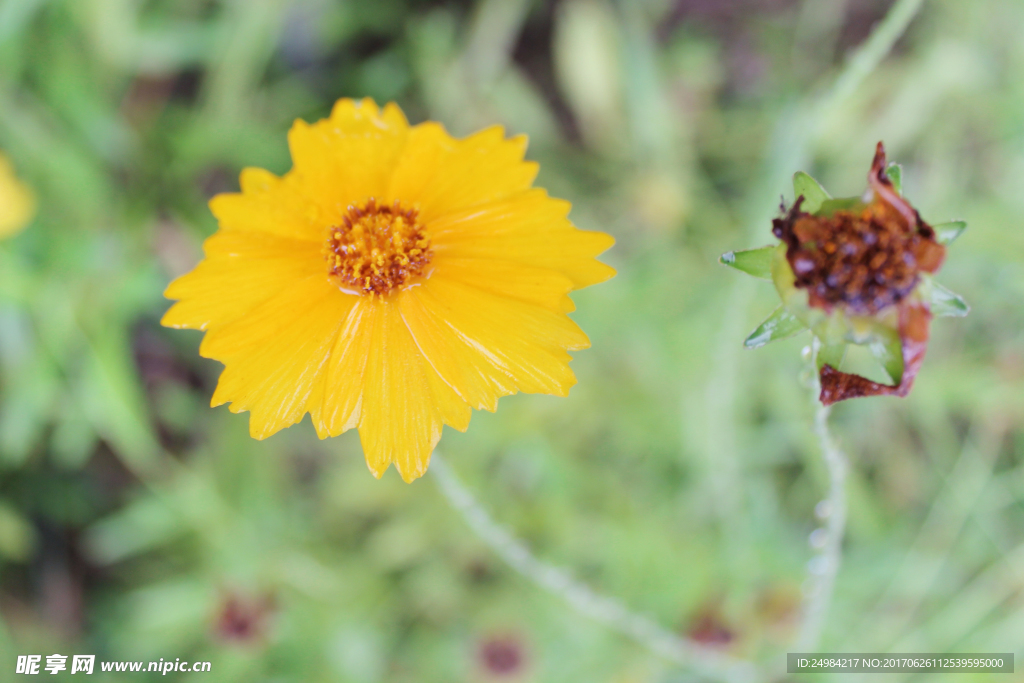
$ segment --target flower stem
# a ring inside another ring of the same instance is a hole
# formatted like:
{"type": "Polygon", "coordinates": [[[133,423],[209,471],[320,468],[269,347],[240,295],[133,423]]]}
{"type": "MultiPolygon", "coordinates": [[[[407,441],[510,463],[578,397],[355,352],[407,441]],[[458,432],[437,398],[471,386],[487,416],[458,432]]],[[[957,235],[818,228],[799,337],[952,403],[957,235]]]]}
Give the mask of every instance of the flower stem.
{"type": "Polygon", "coordinates": [[[817,406],[814,423],[814,431],[820,445],[830,482],[828,496],[815,507],[817,516],[825,520],[825,527],[812,534],[812,543],[821,550],[809,563],[810,575],[806,585],[802,624],[796,646],[797,652],[811,652],[818,644],[834,591],[835,581],[842,561],[842,543],[845,531],[847,512],[847,504],[845,484],[848,467],[847,457],[836,444],[829,430],[828,423],[831,407],[818,403],[817,397],[820,392],[820,384],[814,371],[815,381],[811,384],[817,406]]]}
{"type": "Polygon", "coordinates": [[[645,616],[632,612],[618,601],[598,594],[572,577],[569,573],[536,558],[526,546],[495,521],[467,489],[440,455],[434,451],[429,469],[445,499],[484,543],[504,561],[526,579],[568,603],[575,611],[624,635],[663,659],[691,669],[713,679],[738,683],[755,679],[755,670],[751,663],[729,657],[681,637],[663,628],[645,616]]]}

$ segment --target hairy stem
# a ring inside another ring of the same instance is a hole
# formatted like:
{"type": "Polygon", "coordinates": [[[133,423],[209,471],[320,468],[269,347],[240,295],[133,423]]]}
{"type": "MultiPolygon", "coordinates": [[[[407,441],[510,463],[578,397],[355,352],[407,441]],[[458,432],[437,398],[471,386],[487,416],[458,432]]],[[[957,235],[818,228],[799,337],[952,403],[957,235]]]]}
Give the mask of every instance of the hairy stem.
{"type": "Polygon", "coordinates": [[[564,570],[537,559],[526,546],[495,521],[466,488],[436,451],[432,456],[429,470],[446,500],[463,518],[467,524],[485,544],[518,573],[540,587],[563,600],[577,612],[624,635],[665,660],[694,670],[718,680],[739,682],[754,680],[754,666],[747,662],[731,658],[683,638],[663,628],[645,616],[632,612],[617,600],[600,595],[576,580],[564,570]]]}
{"type": "Polygon", "coordinates": [[[842,543],[845,531],[847,512],[846,490],[845,486],[848,464],[846,456],[836,444],[829,431],[828,422],[831,408],[817,402],[820,386],[816,379],[812,387],[817,406],[814,423],[814,431],[819,443],[829,478],[828,496],[816,506],[816,514],[825,520],[825,526],[812,534],[812,544],[821,549],[809,562],[810,576],[807,581],[803,611],[803,620],[796,647],[798,652],[811,652],[818,644],[834,591],[835,581],[842,561],[842,543]]]}

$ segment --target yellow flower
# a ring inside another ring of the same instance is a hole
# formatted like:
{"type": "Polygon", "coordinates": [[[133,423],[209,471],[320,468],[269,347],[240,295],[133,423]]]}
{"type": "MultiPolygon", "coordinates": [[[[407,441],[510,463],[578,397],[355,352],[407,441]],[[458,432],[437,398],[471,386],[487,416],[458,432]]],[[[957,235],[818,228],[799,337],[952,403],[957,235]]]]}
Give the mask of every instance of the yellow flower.
{"type": "Polygon", "coordinates": [[[571,205],[531,187],[538,165],[523,160],[526,137],[505,138],[500,126],[457,141],[435,122],[410,126],[397,105],[342,99],[328,118],[311,125],[297,120],[288,136],[294,168],[282,177],[252,167],[241,174],[241,193],[218,195],[209,203],[221,229],[205,242],[205,261],[170,285],[165,296],[178,300],[161,321],[167,326],[206,330],[199,353],[226,364],[211,405],[230,403],[232,412],[250,411],[250,434],[259,440],[301,420],[307,411],[321,439],[357,427],[370,471],[379,478],[393,461],[406,482],[423,475],[444,424],[465,431],[473,408],[494,411],[499,397],[520,391],[564,396],[575,382],[568,351],[589,347],[589,339],[566,315],[575,308],[567,293],[610,278],[615,270],[593,258],[614,243],[607,234],[580,231],[566,218],[571,205]]]}
{"type": "Polygon", "coordinates": [[[0,239],[11,237],[19,232],[28,224],[35,212],[35,201],[34,196],[30,189],[15,176],[13,168],[4,155],[0,154],[0,239]]]}

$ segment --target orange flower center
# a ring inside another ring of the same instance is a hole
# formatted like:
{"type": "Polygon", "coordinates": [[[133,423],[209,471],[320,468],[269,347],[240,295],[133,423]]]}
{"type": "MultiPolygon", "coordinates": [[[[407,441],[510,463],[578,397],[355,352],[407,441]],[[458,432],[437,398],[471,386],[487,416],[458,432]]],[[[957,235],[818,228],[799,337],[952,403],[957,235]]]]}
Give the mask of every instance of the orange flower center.
{"type": "Polygon", "coordinates": [[[373,197],[360,206],[351,205],[341,223],[330,228],[324,252],[330,274],[346,284],[366,294],[385,295],[424,272],[433,255],[429,240],[415,210],[405,207],[397,200],[391,205],[378,205],[373,197]]]}

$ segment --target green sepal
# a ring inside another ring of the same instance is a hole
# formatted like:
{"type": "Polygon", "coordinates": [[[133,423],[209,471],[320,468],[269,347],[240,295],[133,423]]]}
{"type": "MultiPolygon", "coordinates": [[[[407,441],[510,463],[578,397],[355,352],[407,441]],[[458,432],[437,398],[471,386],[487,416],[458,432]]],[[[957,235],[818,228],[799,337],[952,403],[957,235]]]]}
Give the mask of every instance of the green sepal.
{"type": "Polygon", "coordinates": [[[936,240],[941,244],[947,246],[957,239],[964,231],[967,226],[966,221],[952,221],[933,226],[936,236],[936,240]]]}
{"type": "Polygon", "coordinates": [[[810,306],[808,300],[808,290],[795,287],[795,276],[787,260],[785,244],[780,246],[772,261],[772,279],[782,303],[790,314],[797,318],[806,326],[813,330],[824,322],[828,317],[824,311],[810,306]]]}
{"type": "Polygon", "coordinates": [[[726,252],[719,258],[719,262],[758,278],[771,280],[771,264],[778,246],[772,245],[756,249],[726,252]]]}
{"type": "Polygon", "coordinates": [[[904,362],[902,350],[902,341],[894,330],[887,338],[877,338],[868,345],[869,350],[883,368],[894,384],[898,385],[901,382],[904,368],[904,362]]]}
{"type": "Polygon", "coordinates": [[[826,363],[833,368],[838,370],[846,353],[847,345],[846,341],[839,341],[832,343],[828,343],[819,340],[820,344],[816,356],[816,363],[819,373],[826,363]]]}
{"type": "Polygon", "coordinates": [[[897,193],[902,196],[902,167],[897,163],[893,162],[888,165],[886,169],[886,174],[897,193]]]}
{"type": "Polygon", "coordinates": [[[744,346],[751,349],[758,348],[772,341],[789,337],[807,328],[805,324],[791,313],[785,307],[780,305],[765,321],[752,332],[744,342],[744,346]]]}
{"type": "Polygon", "coordinates": [[[817,213],[823,202],[832,198],[817,181],[807,173],[801,171],[794,174],[793,178],[793,182],[795,197],[804,196],[804,201],[800,210],[812,214],[817,213]]]}
{"type": "Polygon", "coordinates": [[[837,211],[843,210],[848,211],[856,211],[862,209],[865,205],[861,197],[844,198],[830,199],[822,203],[815,215],[826,217],[830,217],[837,211]]]}
{"type": "Polygon", "coordinates": [[[932,314],[937,317],[965,317],[970,312],[970,307],[962,297],[940,285],[934,282],[930,282],[929,301],[929,306],[932,314]]]}

